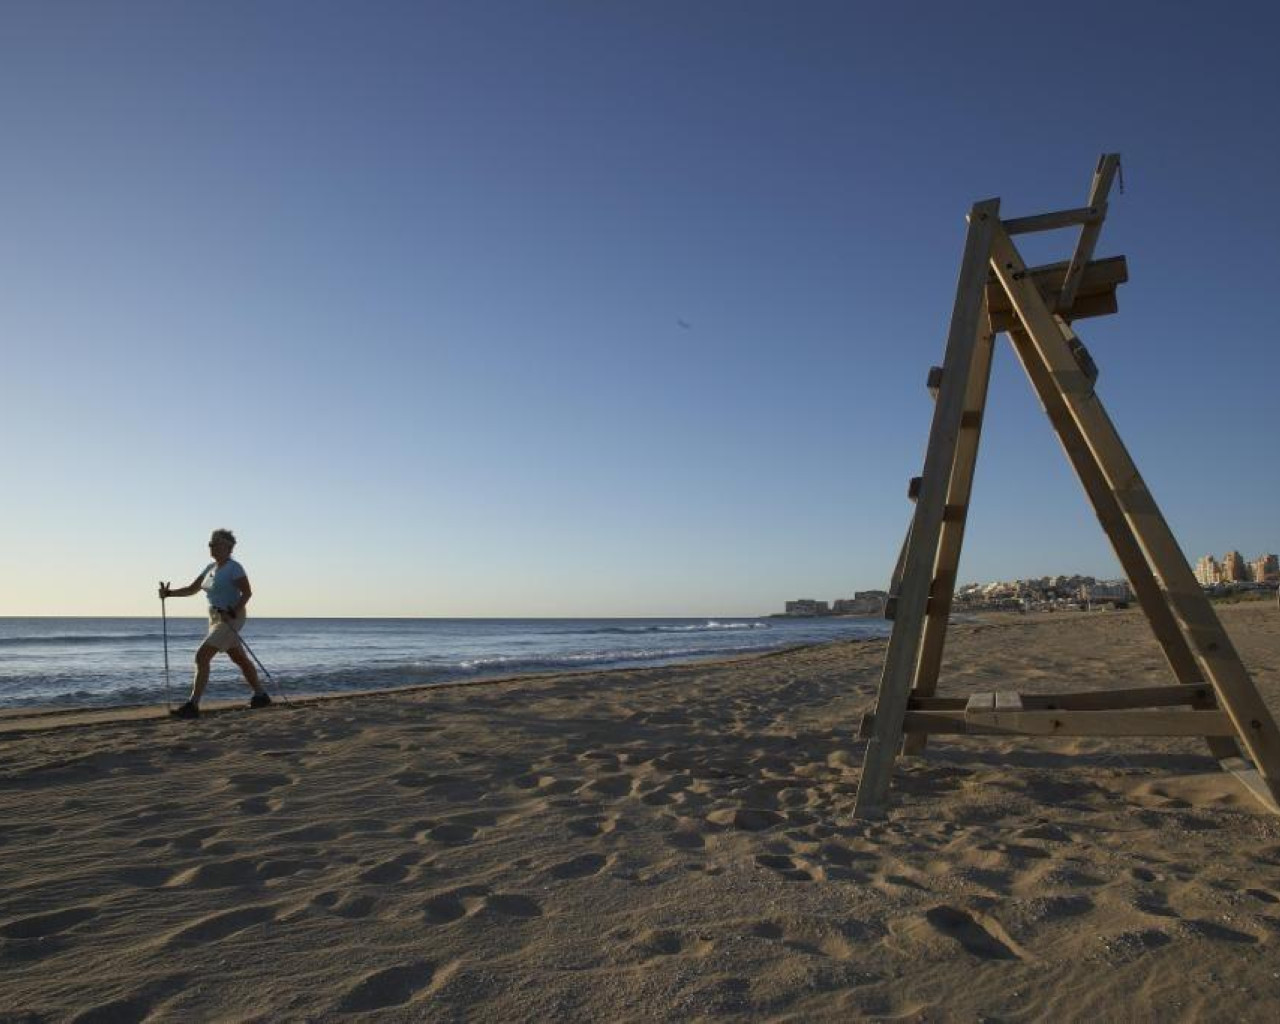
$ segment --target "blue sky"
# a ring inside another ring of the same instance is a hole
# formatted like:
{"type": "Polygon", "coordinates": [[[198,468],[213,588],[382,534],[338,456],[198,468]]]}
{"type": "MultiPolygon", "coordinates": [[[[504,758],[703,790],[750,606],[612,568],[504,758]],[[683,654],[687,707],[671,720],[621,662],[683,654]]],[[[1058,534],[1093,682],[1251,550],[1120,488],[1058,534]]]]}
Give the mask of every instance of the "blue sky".
{"type": "MultiPolygon", "coordinates": [[[[261,615],[730,615],[776,611],[787,597],[831,598],[885,585],[910,514],[905,483],[920,470],[931,411],[924,374],[941,359],[969,205],[999,195],[1009,217],[1082,204],[1099,153],[1122,152],[1126,194],[1115,194],[1098,255],[1126,254],[1131,268],[1118,316],[1078,325],[1102,370],[1098,389],[1188,555],[1280,548],[1276,383],[1280,356],[1271,299],[1280,270],[1277,32],[1280,18],[1269,5],[716,3],[9,3],[0,6],[0,261],[6,504],[0,614],[154,614],[156,579],[186,582],[202,567],[209,528],[235,528],[261,615]]],[[[963,581],[1071,572],[1117,575],[1116,562],[1005,340],[1000,341],[961,573],[963,581]]],[[[1074,237],[1056,232],[1023,248],[1032,263],[1066,257],[1074,237]]]]}

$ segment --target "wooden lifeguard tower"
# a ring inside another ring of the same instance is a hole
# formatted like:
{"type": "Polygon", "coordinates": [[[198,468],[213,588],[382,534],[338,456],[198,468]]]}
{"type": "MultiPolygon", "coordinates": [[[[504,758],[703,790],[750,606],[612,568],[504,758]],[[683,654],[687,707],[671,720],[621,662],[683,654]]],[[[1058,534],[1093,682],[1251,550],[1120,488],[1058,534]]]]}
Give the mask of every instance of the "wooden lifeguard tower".
{"type": "Polygon", "coordinates": [[[1095,391],[1097,367],[1071,327],[1075,320],[1117,312],[1116,287],[1128,278],[1125,258],[1093,259],[1120,155],[1105,154],[1095,169],[1086,207],[1002,221],[998,199],[977,202],[971,211],[943,366],[931,369],[927,383],[936,400],[922,476],[911,480],[914,515],[892,580],[886,616],[894,620],[875,709],[861,724],[868,741],[854,812],[858,818],[879,818],[886,812],[894,760],[900,754],[920,754],[930,733],[1048,736],[1202,736],[1212,754],[1270,810],[1280,814],[1280,733],[1095,391]],[[1058,694],[979,693],[957,698],[935,696],[969,502],[995,339],[1005,331],[1106,533],[1172,670],[1176,684],[1058,694]],[[1016,235],[1075,226],[1081,228],[1074,252],[1066,262],[1028,269],[1012,240],[1016,235]]]}

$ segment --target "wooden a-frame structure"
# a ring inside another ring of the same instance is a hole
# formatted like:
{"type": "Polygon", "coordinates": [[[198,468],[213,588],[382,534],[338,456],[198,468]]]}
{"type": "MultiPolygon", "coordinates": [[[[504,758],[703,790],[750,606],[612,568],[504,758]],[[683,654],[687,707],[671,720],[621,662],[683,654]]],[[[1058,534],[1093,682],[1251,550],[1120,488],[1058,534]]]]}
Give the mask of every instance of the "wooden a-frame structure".
{"type": "Polygon", "coordinates": [[[1094,173],[1086,207],[1002,221],[997,198],[976,203],[971,211],[943,367],[931,369],[928,383],[935,405],[922,476],[910,482],[916,510],[893,577],[886,615],[894,620],[875,709],[861,724],[868,741],[855,806],[857,818],[881,818],[886,811],[896,755],[921,753],[929,733],[1052,736],[1201,736],[1224,768],[1234,773],[1266,808],[1280,814],[1280,732],[1194,575],[1094,389],[1098,369],[1070,326],[1074,320],[1116,312],[1115,287],[1128,278],[1125,258],[1092,259],[1120,155],[1105,154],[1094,173]],[[1005,331],[1114,549],[1176,679],[1176,684],[1046,695],[989,693],[953,698],[935,697],[983,419],[995,334],[1005,331]],[[1016,234],[1079,226],[1079,237],[1069,262],[1028,269],[1014,244],[1016,234]]]}

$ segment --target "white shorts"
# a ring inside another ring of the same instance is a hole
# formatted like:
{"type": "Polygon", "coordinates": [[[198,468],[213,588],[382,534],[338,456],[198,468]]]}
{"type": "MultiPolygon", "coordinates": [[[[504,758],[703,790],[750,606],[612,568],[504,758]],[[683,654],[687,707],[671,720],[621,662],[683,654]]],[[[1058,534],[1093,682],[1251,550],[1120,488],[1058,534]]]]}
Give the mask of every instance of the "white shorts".
{"type": "Polygon", "coordinates": [[[211,609],[209,613],[210,625],[204,643],[221,652],[225,652],[241,644],[237,632],[243,628],[247,618],[246,610],[241,609],[234,619],[234,624],[222,621],[221,614],[211,609]]]}

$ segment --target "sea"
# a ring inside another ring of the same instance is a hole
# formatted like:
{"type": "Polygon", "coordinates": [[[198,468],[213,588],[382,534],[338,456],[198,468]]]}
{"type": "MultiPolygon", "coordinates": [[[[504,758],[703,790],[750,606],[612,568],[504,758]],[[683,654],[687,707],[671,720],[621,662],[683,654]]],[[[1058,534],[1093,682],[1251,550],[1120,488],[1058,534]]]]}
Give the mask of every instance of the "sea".
{"type": "MultiPolygon", "coordinates": [[[[242,634],[250,651],[267,670],[271,693],[300,696],[544,673],[654,666],[761,653],[786,648],[889,635],[889,622],[871,618],[766,618],[677,618],[627,619],[250,618],[242,634]]],[[[94,618],[0,618],[0,708],[148,705],[185,697],[190,685],[192,657],[208,626],[204,618],[94,618]]],[[[206,699],[240,699],[248,693],[237,668],[224,656],[215,658],[206,699]]]]}

